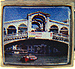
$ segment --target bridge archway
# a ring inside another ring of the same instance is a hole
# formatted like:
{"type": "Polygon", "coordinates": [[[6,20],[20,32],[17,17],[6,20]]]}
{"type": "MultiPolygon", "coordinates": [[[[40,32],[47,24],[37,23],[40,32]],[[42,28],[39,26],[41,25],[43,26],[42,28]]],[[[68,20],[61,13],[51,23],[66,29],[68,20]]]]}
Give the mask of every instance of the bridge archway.
{"type": "Polygon", "coordinates": [[[24,24],[20,24],[18,28],[18,33],[26,33],[27,31],[27,26],[24,24]]]}
{"type": "Polygon", "coordinates": [[[40,32],[41,31],[45,31],[45,17],[41,15],[35,15],[32,19],[32,24],[35,23],[37,25],[38,24],[40,32]]]}
{"type": "Polygon", "coordinates": [[[8,34],[15,34],[16,32],[16,27],[12,25],[11,25],[7,28],[8,34]]]}
{"type": "Polygon", "coordinates": [[[57,33],[58,33],[58,26],[54,25],[53,24],[50,28],[50,32],[57,33]]]}
{"type": "Polygon", "coordinates": [[[40,23],[36,22],[32,22],[32,31],[38,32],[36,31],[41,31],[40,28],[40,23]]]}
{"type": "Polygon", "coordinates": [[[60,31],[60,33],[67,35],[68,35],[68,28],[64,27],[62,27],[60,31]]]}

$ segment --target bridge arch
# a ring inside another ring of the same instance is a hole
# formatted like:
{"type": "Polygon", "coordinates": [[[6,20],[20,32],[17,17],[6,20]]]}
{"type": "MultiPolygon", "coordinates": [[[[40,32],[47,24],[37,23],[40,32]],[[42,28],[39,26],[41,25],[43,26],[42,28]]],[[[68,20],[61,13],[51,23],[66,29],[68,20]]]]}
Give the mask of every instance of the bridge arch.
{"type": "Polygon", "coordinates": [[[50,15],[51,14],[40,12],[42,11],[38,11],[30,14],[27,15],[32,17],[31,18],[32,20],[34,16],[39,16],[37,15],[43,16],[46,20],[46,17],[49,17],[50,15]]]}
{"type": "Polygon", "coordinates": [[[32,25],[34,23],[39,26],[39,30],[42,31],[40,30],[45,31],[45,17],[41,15],[35,15],[32,19],[32,25]]]}
{"type": "Polygon", "coordinates": [[[51,32],[52,31],[54,33],[58,33],[58,26],[57,25],[53,25],[51,26],[49,31],[51,32]]]}
{"type": "Polygon", "coordinates": [[[7,34],[16,34],[16,27],[13,25],[9,25],[7,29],[7,34]]]}
{"type": "Polygon", "coordinates": [[[18,27],[18,33],[27,33],[27,26],[23,23],[21,23],[18,27]]]}
{"type": "Polygon", "coordinates": [[[40,23],[39,23],[35,21],[36,22],[32,22],[32,31],[36,31],[34,32],[38,31],[42,31],[40,29],[40,23]]]}
{"type": "Polygon", "coordinates": [[[68,28],[66,27],[62,27],[60,31],[60,33],[67,35],[68,35],[68,28]]]}

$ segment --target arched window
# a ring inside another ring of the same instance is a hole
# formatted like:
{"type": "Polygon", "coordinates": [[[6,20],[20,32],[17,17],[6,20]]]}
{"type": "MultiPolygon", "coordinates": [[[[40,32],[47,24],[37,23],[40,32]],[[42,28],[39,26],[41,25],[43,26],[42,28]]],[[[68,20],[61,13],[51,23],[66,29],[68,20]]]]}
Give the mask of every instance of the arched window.
{"type": "Polygon", "coordinates": [[[27,26],[25,24],[21,24],[18,28],[18,33],[26,33],[27,31],[27,26]]]}
{"type": "Polygon", "coordinates": [[[16,29],[15,26],[9,26],[7,30],[8,30],[8,34],[15,34],[16,33],[16,29]]]}
{"type": "Polygon", "coordinates": [[[60,33],[67,35],[68,35],[68,29],[66,27],[62,27],[64,28],[61,28],[60,33]]]}
{"type": "Polygon", "coordinates": [[[56,25],[52,25],[50,28],[50,32],[57,33],[58,33],[58,27],[56,25]]]}

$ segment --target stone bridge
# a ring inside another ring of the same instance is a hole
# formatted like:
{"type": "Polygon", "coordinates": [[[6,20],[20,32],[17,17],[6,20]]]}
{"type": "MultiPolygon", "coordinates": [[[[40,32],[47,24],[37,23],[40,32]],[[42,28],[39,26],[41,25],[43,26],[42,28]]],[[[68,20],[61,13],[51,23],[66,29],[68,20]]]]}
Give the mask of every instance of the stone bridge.
{"type": "MultiPolygon", "coordinates": [[[[4,42],[4,46],[5,45],[9,43],[11,43],[17,41],[24,40],[28,39],[28,38],[27,34],[21,33],[23,34],[16,34],[4,35],[4,40],[3,38],[4,42]]],[[[59,42],[63,42],[68,44],[69,40],[69,37],[67,35],[57,34],[53,34],[53,38],[50,40],[58,41],[59,42]]]]}

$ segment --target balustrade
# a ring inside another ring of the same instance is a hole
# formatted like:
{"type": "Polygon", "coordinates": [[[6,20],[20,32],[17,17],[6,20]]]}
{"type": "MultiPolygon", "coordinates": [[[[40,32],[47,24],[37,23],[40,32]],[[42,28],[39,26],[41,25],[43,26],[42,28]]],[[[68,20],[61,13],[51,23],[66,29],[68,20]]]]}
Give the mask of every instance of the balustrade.
{"type": "MultiPolygon", "coordinates": [[[[12,34],[4,35],[4,41],[13,40],[18,39],[22,39],[27,38],[27,33],[15,33],[17,34],[12,34]]],[[[53,36],[52,40],[62,41],[67,42],[69,42],[69,37],[68,36],[70,35],[58,34],[53,34],[53,36]]]]}
{"type": "Polygon", "coordinates": [[[17,39],[22,39],[27,37],[27,33],[15,33],[17,34],[12,34],[4,35],[4,41],[17,39]]]}

